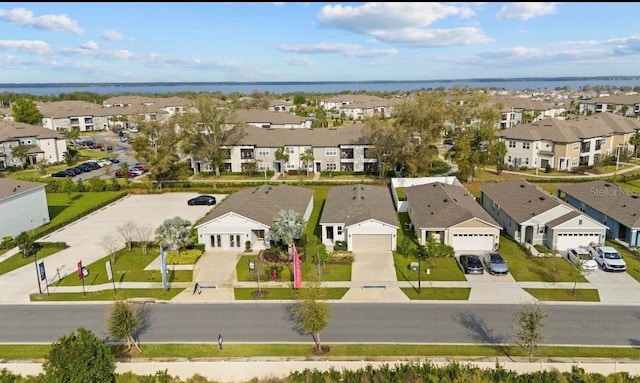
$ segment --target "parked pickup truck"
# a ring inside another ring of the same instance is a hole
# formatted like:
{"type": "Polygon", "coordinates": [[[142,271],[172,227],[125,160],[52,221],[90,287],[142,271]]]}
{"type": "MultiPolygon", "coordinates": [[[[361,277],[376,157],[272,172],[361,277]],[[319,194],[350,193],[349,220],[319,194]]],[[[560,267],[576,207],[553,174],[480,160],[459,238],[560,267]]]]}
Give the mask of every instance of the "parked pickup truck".
{"type": "Polygon", "coordinates": [[[625,271],[627,267],[626,263],[622,257],[614,247],[599,245],[589,244],[589,250],[596,261],[601,268],[605,271],[625,271]]]}

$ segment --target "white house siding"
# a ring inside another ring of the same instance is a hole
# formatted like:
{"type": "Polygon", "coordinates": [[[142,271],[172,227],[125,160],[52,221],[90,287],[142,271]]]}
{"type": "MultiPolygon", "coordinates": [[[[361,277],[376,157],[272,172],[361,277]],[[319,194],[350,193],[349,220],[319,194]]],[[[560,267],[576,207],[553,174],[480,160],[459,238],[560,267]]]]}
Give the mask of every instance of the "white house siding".
{"type": "Polygon", "coordinates": [[[386,249],[379,249],[382,251],[389,251],[395,249],[397,244],[397,240],[396,235],[397,231],[397,227],[374,220],[368,220],[346,227],[345,230],[347,241],[347,247],[349,250],[356,251],[353,247],[353,236],[360,235],[379,235],[383,236],[387,235],[391,236],[390,248],[386,249]]]}
{"type": "Polygon", "coordinates": [[[29,231],[39,227],[50,221],[44,186],[10,196],[0,201],[0,216],[3,218],[0,221],[0,237],[10,236],[14,237],[24,231],[29,231]]]}
{"type": "Polygon", "coordinates": [[[324,223],[320,225],[322,229],[321,239],[322,243],[329,248],[333,248],[336,241],[344,241],[346,236],[346,232],[344,223],[324,223]],[[333,235],[333,239],[327,237],[327,228],[332,228],[333,235]],[[342,233],[338,236],[338,227],[342,227],[342,233]]]}
{"type": "Polygon", "coordinates": [[[265,245],[259,241],[251,230],[265,230],[265,236],[269,229],[269,227],[254,221],[233,213],[230,213],[197,227],[198,237],[198,243],[205,244],[205,250],[234,250],[243,251],[245,247],[245,243],[248,239],[252,242],[252,246],[255,250],[259,244],[265,245]],[[211,236],[220,236],[220,243],[216,243],[212,246],[211,236]],[[238,236],[240,236],[240,243],[234,238],[234,247],[231,246],[231,240],[230,236],[238,236]]]}

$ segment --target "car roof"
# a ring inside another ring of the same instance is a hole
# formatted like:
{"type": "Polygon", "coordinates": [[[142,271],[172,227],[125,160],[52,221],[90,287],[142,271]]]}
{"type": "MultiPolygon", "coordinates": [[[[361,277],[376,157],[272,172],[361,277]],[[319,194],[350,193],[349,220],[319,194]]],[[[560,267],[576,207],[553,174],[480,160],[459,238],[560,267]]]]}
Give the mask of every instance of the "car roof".
{"type": "Polygon", "coordinates": [[[488,255],[491,261],[492,260],[504,260],[500,253],[489,253],[488,255]]]}

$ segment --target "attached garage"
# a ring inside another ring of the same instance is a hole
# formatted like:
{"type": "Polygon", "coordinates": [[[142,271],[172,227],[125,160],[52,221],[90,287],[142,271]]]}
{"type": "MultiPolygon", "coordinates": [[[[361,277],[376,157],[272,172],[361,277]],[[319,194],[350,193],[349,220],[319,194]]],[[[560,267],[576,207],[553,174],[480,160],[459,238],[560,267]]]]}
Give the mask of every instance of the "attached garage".
{"type": "Polygon", "coordinates": [[[453,240],[451,246],[457,251],[490,251],[494,249],[495,240],[495,236],[492,234],[470,234],[453,234],[453,240]]]}
{"type": "Polygon", "coordinates": [[[389,251],[394,250],[392,246],[392,235],[386,234],[353,234],[352,237],[352,244],[351,248],[353,252],[372,251],[389,251]]]}
{"type": "Polygon", "coordinates": [[[591,242],[598,243],[600,242],[600,234],[596,233],[558,233],[557,237],[556,250],[563,252],[572,247],[584,246],[588,246],[591,242]]]}

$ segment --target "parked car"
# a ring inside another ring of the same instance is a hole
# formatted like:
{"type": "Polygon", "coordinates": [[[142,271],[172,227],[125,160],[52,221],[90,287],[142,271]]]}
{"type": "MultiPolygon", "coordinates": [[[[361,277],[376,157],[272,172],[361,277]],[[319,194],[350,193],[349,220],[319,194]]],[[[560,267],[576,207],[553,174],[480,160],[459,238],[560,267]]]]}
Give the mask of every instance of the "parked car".
{"type": "Polygon", "coordinates": [[[485,264],[489,273],[493,275],[508,275],[508,267],[506,262],[500,254],[496,252],[490,252],[484,257],[485,264]]]}
{"type": "MultiPolygon", "coordinates": [[[[127,178],[134,178],[141,174],[138,173],[130,171],[129,171],[127,173],[127,178]]],[[[123,175],[121,170],[119,169],[114,173],[116,178],[123,178],[123,175]]]]}
{"type": "Polygon", "coordinates": [[[200,205],[212,205],[216,204],[216,199],[214,196],[206,195],[201,195],[194,198],[188,200],[188,204],[189,206],[200,205]]]}
{"type": "Polygon", "coordinates": [[[567,259],[576,265],[580,265],[584,271],[591,272],[597,271],[598,265],[594,258],[591,254],[588,249],[581,247],[575,248],[569,248],[567,251],[567,259]]]}
{"type": "Polygon", "coordinates": [[[62,178],[67,177],[71,177],[75,175],[74,172],[66,170],[62,170],[52,174],[51,177],[58,177],[62,178]]]}
{"type": "Polygon", "coordinates": [[[102,149],[103,151],[104,147],[104,144],[100,143],[94,143],[88,147],[90,147],[90,149],[102,149]]]}
{"type": "Polygon", "coordinates": [[[99,169],[100,167],[100,165],[95,161],[88,161],[83,164],[89,167],[93,170],[99,169]]]}
{"type": "Polygon", "coordinates": [[[481,260],[479,256],[475,255],[465,254],[459,255],[459,262],[463,272],[466,274],[484,274],[484,268],[481,260]]]}
{"type": "Polygon", "coordinates": [[[117,158],[115,157],[112,157],[108,158],[104,158],[109,161],[113,164],[121,163],[119,162],[121,161],[117,158]]]}
{"type": "Polygon", "coordinates": [[[143,175],[144,173],[144,171],[138,168],[136,168],[132,167],[128,169],[128,172],[131,174],[135,174],[135,176],[143,175]]]}
{"type": "Polygon", "coordinates": [[[146,165],[140,163],[136,163],[132,168],[138,169],[145,173],[148,172],[148,169],[146,165]]]}
{"type": "Polygon", "coordinates": [[[615,248],[609,246],[605,246],[594,244],[593,245],[589,245],[588,249],[600,267],[605,271],[626,271],[627,267],[626,263],[623,258],[618,252],[615,248]]]}

